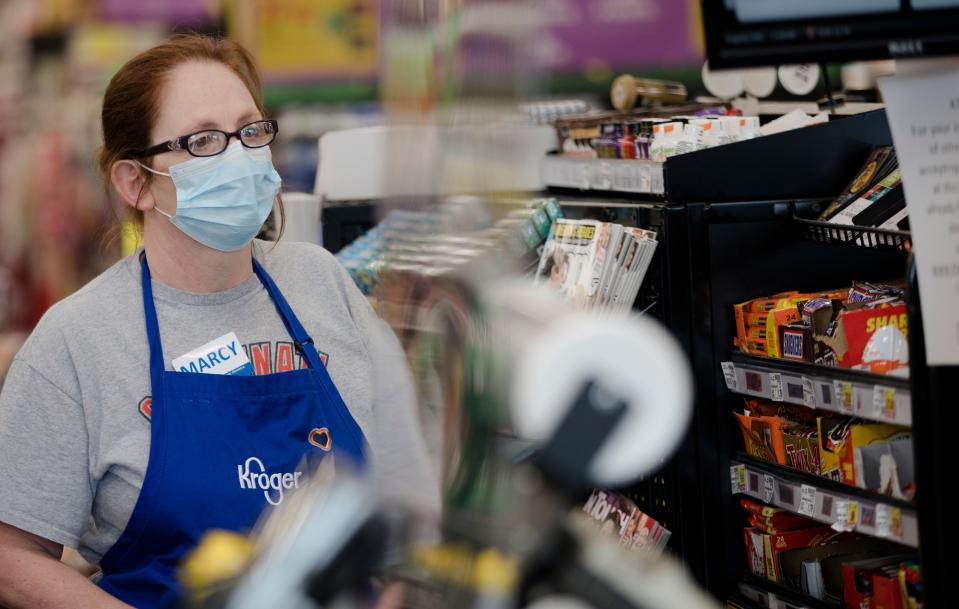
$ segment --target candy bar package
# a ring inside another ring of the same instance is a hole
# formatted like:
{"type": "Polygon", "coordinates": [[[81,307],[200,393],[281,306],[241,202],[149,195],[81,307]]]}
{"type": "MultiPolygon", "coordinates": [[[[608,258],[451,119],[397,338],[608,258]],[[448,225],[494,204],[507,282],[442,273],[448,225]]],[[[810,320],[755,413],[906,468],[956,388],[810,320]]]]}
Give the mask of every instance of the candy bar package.
{"type": "Polygon", "coordinates": [[[876,374],[892,374],[898,376],[908,376],[909,353],[908,346],[908,327],[906,305],[893,297],[849,304],[836,318],[827,334],[816,338],[834,351],[837,363],[840,367],[866,371],[876,374]]]}
{"type": "Polygon", "coordinates": [[[841,464],[841,457],[846,446],[850,428],[856,419],[839,415],[821,416],[818,422],[818,430],[821,476],[837,481],[842,481],[841,464]]]}
{"type": "Polygon", "coordinates": [[[899,285],[885,284],[874,284],[866,282],[854,282],[848,292],[847,299],[849,303],[857,303],[875,301],[889,298],[899,300],[904,300],[905,296],[905,288],[899,285]]]}
{"type": "Polygon", "coordinates": [[[908,487],[914,487],[914,476],[912,454],[912,439],[910,430],[903,427],[878,423],[858,422],[850,426],[848,436],[844,446],[840,453],[841,480],[846,484],[906,499],[906,494],[911,494],[908,487]],[[904,481],[900,480],[899,469],[903,470],[904,481]],[[902,463],[901,469],[898,462],[902,463]]]}
{"type": "Polygon", "coordinates": [[[843,596],[842,567],[844,563],[871,558],[883,555],[894,555],[902,550],[887,541],[871,538],[846,535],[822,545],[788,551],[781,554],[780,561],[783,576],[782,585],[799,590],[812,597],[838,606],[843,596]]]}
{"type": "Polygon", "coordinates": [[[777,417],[752,416],[744,414],[734,413],[742,431],[746,453],[751,457],[779,464],[785,460],[782,444],[781,419],[777,417]]]}
{"type": "Polygon", "coordinates": [[[854,609],[865,607],[872,609],[906,609],[922,605],[918,598],[921,587],[910,587],[907,583],[908,574],[913,573],[918,584],[918,572],[911,569],[916,559],[915,554],[886,552],[885,555],[875,554],[847,561],[841,566],[843,577],[843,607],[854,609]],[[911,604],[911,599],[918,604],[911,604]],[[902,602],[905,595],[906,603],[902,602]]]}
{"type": "Polygon", "coordinates": [[[813,361],[814,353],[812,328],[807,322],[780,325],[778,329],[779,334],[778,339],[780,352],[780,356],[784,359],[796,361],[813,361]]]}
{"type": "Polygon", "coordinates": [[[823,545],[838,538],[843,535],[826,526],[817,525],[805,528],[773,534],[767,534],[755,529],[748,528],[744,530],[750,568],[755,574],[774,582],[782,582],[783,576],[780,559],[781,555],[793,550],[823,545]],[[757,556],[762,556],[763,571],[758,573],[754,570],[758,563],[757,556]]]}
{"type": "Polygon", "coordinates": [[[908,332],[904,290],[901,286],[855,282],[851,288],[813,293],[788,292],[770,297],[766,296],[733,305],[736,327],[735,347],[741,351],[753,355],[848,368],[878,374],[887,374],[908,377],[908,332]],[[764,326],[752,322],[763,321],[764,326]]]}
{"type": "Polygon", "coordinates": [[[734,413],[741,427],[747,452],[750,456],[788,466],[798,470],[819,475],[820,469],[818,430],[816,417],[808,409],[782,404],[776,404],[762,400],[746,400],[746,414],[734,413]]]}
{"type": "Polygon", "coordinates": [[[812,526],[817,526],[817,524],[804,517],[792,513],[786,510],[766,505],[754,499],[748,498],[741,498],[740,503],[749,515],[749,519],[752,526],[764,533],[771,534],[795,530],[812,526]]]}

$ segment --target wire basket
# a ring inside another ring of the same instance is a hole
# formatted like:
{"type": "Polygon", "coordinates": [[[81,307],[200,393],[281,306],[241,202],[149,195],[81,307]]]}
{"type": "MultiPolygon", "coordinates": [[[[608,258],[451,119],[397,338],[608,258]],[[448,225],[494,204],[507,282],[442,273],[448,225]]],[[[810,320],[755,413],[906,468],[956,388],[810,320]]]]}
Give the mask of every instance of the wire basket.
{"type": "Polygon", "coordinates": [[[805,219],[794,215],[793,219],[802,227],[804,239],[823,243],[879,250],[890,250],[907,252],[911,250],[911,236],[908,231],[892,230],[868,227],[840,225],[814,220],[805,219]]]}

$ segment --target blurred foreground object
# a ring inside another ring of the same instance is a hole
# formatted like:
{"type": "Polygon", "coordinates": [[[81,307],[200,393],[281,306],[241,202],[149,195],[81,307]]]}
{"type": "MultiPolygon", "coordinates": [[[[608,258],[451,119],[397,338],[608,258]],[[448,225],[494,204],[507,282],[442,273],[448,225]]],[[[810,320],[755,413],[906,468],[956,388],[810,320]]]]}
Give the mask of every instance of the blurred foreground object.
{"type": "Polygon", "coordinates": [[[573,311],[558,295],[516,279],[491,279],[486,267],[447,276],[433,310],[448,311],[433,331],[452,330],[446,354],[455,373],[440,380],[454,383],[463,403],[451,398],[445,419],[449,457],[445,513],[439,527],[441,542],[431,543],[409,513],[383,503],[368,482],[322,465],[314,481],[267,517],[256,535],[255,561],[221,605],[209,604],[224,597],[207,595],[204,607],[255,608],[360,607],[369,598],[371,579],[407,582],[409,607],[525,607],[536,600],[539,607],[552,595],[575,596],[596,608],[617,607],[696,609],[714,606],[671,558],[632,554],[597,531],[574,506],[585,491],[599,484],[625,484],[651,471],[676,448],[692,411],[690,373],[680,350],[668,333],[651,320],[620,315],[597,316],[573,311]],[[482,290],[472,279],[483,277],[482,290]]]}

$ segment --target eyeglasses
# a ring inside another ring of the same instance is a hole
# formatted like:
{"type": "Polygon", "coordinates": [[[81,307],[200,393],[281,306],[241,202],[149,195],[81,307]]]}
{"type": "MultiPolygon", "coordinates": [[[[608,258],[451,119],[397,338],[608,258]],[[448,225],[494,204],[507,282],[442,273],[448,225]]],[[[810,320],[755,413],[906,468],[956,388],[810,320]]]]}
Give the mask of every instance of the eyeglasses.
{"type": "Polygon", "coordinates": [[[273,142],[278,132],[278,123],[274,118],[252,122],[233,132],[228,132],[215,129],[208,129],[181,136],[146,149],[133,154],[132,158],[142,158],[176,150],[185,150],[194,157],[208,157],[217,155],[223,152],[227,147],[231,138],[236,137],[246,148],[258,148],[266,146],[273,142]]]}

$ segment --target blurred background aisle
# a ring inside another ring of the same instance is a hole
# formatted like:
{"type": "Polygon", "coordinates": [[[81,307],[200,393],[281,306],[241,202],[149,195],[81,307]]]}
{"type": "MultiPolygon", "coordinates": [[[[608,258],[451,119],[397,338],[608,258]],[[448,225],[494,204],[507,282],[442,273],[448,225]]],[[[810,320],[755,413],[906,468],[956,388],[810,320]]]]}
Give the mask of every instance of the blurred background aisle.
{"type": "MultiPolygon", "coordinates": [[[[383,53],[391,17],[377,0],[141,0],[3,0],[0,4],[0,374],[22,338],[50,305],[73,291],[119,258],[125,241],[112,229],[118,209],[108,201],[95,170],[94,155],[100,140],[98,111],[101,95],[112,74],[123,61],[175,31],[201,31],[231,36],[253,50],[264,77],[267,111],[281,119],[282,131],[273,151],[286,191],[312,192],[317,164],[317,138],[326,131],[382,123],[381,88],[403,86],[427,105],[446,80],[423,62],[410,62],[391,71],[393,82],[380,82],[384,65],[404,58],[383,53]]],[[[669,0],[552,0],[540,3],[548,28],[529,48],[544,80],[535,86],[546,96],[570,95],[604,98],[615,75],[633,70],[697,84],[703,55],[696,2],[669,0]]],[[[437,3],[441,10],[456,11],[460,2],[437,3]]],[[[127,233],[126,246],[129,250],[136,237],[127,233]]]]}

